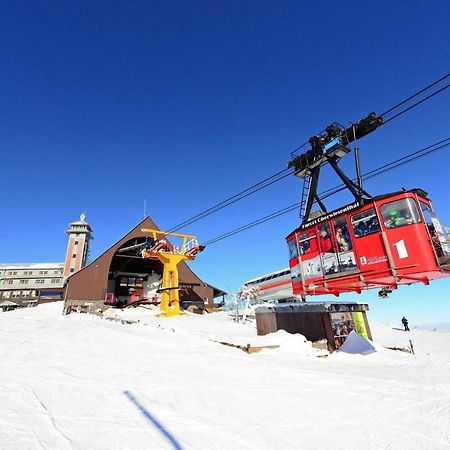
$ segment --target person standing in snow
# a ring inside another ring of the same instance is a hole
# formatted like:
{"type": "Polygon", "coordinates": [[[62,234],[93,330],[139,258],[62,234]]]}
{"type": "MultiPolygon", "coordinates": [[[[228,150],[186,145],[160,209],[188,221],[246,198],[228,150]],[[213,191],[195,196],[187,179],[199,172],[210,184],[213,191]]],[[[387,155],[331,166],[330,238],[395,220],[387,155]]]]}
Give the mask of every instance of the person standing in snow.
{"type": "Polygon", "coordinates": [[[405,329],[403,330],[406,331],[410,331],[410,330],[408,326],[408,321],[404,316],[402,319],[402,323],[405,329]]]}

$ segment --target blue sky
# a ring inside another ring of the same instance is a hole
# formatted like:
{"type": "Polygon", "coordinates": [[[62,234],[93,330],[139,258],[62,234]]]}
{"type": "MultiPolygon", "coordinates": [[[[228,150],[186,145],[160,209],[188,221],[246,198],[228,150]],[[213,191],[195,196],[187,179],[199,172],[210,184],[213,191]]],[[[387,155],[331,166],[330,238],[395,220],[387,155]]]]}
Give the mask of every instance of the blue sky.
{"type": "MultiPolygon", "coordinates": [[[[371,111],[381,112],[422,87],[447,73],[450,49],[447,27],[450,6],[446,1],[312,2],[217,1],[45,2],[21,1],[1,4],[0,25],[0,126],[2,211],[0,250],[1,262],[56,261],[64,259],[67,225],[85,211],[95,233],[92,254],[97,256],[142,219],[143,201],[147,198],[147,211],[162,229],[167,229],[285,167],[291,150],[334,120],[344,124],[357,120],[371,111]]],[[[236,290],[244,280],[288,266],[284,236],[298,225],[298,212],[294,212],[209,247],[192,266],[205,280],[226,290],[236,290]]],[[[446,137],[449,129],[449,93],[434,98],[360,141],[363,172],[446,137]]],[[[185,229],[204,241],[298,201],[302,184],[294,176],[185,229]]],[[[370,302],[372,319],[394,321],[403,315],[424,323],[450,318],[450,280],[440,280],[428,287],[416,286],[401,289],[386,300],[378,300],[374,292],[357,297],[370,302]]],[[[373,194],[419,186],[427,190],[443,223],[450,223],[447,188],[450,152],[446,150],[369,181],[365,187],[373,194]]],[[[338,183],[328,175],[320,183],[324,189],[338,183]]],[[[331,199],[330,207],[348,202],[345,195],[331,199]]]]}

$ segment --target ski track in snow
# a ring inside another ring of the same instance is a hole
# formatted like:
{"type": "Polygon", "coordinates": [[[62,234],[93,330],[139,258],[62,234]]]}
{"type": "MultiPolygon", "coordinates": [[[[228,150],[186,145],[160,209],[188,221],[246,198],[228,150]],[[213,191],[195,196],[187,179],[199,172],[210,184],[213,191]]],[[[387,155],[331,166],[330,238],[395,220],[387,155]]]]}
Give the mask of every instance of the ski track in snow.
{"type": "Polygon", "coordinates": [[[54,417],[49,410],[46,405],[41,399],[36,392],[36,388],[37,387],[33,386],[32,391],[34,397],[39,404],[45,412],[47,415],[51,423],[54,430],[69,444],[70,448],[72,448],[72,440],[61,431],[58,427],[56,423],[56,421],[54,417]]]}
{"type": "Polygon", "coordinates": [[[382,349],[373,355],[334,354],[325,359],[316,358],[317,353],[295,336],[272,336],[282,342],[282,348],[251,355],[210,341],[211,333],[241,345],[251,341],[266,345],[273,337],[256,337],[255,323],[235,324],[223,314],[204,316],[189,315],[171,319],[155,319],[146,311],[118,311],[126,318],[139,317],[140,324],[126,325],[86,315],[61,316],[61,304],[51,304],[0,314],[0,329],[3,337],[0,352],[0,428],[7,431],[0,434],[0,450],[65,449],[158,449],[172,448],[159,431],[123,398],[123,391],[131,391],[173,435],[183,449],[239,450],[268,449],[398,449],[450,449],[450,354],[450,334],[416,331],[406,334],[382,325],[372,325],[375,340],[382,345],[405,347],[412,338],[416,351],[416,356],[382,349]]]}

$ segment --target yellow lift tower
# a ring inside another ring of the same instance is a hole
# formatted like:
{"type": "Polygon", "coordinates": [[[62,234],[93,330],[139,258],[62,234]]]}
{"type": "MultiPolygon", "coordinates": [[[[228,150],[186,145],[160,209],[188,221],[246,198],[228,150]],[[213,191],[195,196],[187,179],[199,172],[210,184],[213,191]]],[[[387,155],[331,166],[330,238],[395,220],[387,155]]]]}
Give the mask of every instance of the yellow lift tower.
{"type": "Polygon", "coordinates": [[[141,232],[150,234],[153,240],[152,246],[148,249],[144,249],[141,254],[143,258],[156,259],[163,263],[163,273],[161,290],[161,300],[160,307],[161,313],[168,317],[176,316],[181,314],[179,302],[179,292],[178,265],[181,261],[190,260],[194,260],[197,254],[205,248],[197,243],[196,236],[160,231],[161,230],[148,229],[142,228],[141,232]],[[182,239],[182,244],[178,247],[169,244],[165,238],[170,236],[182,239]]]}

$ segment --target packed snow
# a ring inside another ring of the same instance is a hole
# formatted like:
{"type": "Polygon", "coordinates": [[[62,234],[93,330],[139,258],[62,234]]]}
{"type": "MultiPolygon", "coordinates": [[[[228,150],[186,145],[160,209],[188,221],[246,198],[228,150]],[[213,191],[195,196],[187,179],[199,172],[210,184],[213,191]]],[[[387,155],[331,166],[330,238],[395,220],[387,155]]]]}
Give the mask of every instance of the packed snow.
{"type": "Polygon", "coordinates": [[[325,357],[324,351],[316,350],[302,335],[290,335],[283,331],[265,336],[256,336],[255,322],[236,323],[224,312],[205,315],[188,314],[170,319],[156,317],[155,312],[144,308],[108,312],[109,320],[97,316],[74,313],[63,317],[61,302],[0,313],[0,449],[323,449],[439,449],[450,448],[450,334],[413,329],[409,334],[385,324],[371,324],[374,342],[370,343],[356,335],[349,342],[350,351],[339,351],[325,357]],[[279,346],[251,354],[218,342],[225,342],[240,346],[279,346]],[[390,350],[385,347],[409,348],[411,339],[415,353],[390,350]],[[368,345],[374,349],[370,352],[360,351],[368,345]]]}

